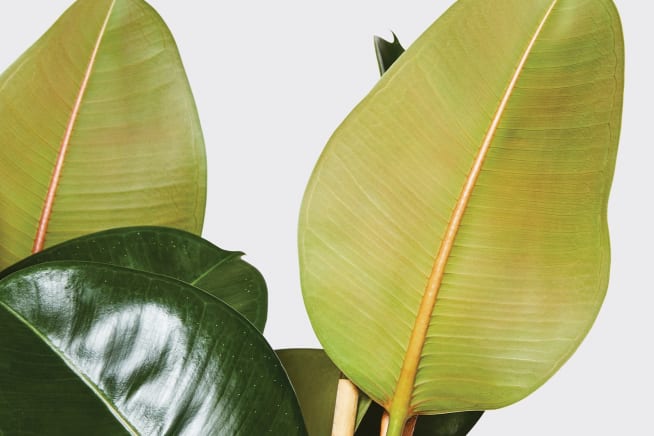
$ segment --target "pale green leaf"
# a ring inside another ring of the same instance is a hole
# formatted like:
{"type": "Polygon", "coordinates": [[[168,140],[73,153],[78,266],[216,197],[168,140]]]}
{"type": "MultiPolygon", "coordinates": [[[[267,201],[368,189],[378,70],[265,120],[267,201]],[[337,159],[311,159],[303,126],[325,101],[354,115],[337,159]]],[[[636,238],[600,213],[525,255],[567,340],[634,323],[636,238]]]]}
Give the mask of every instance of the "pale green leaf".
{"type": "Polygon", "coordinates": [[[338,367],[368,395],[391,411],[391,435],[399,434],[407,416],[498,408],[523,398],[547,380],[575,350],[594,321],[606,291],[609,268],[609,246],[606,209],[617,149],[623,96],[623,42],[619,17],[611,0],[459,0],[409,48],[334,133],[309,182],[301,211],[299,239],[303,293],[312,324],[325,350],[338,367]]]}
{"type": "Polygon", "coordinates": [[[79,0],[73,4],[45,34],[0,76],[0,172],[4,180],[0,196],[0,269],[42,248],[71,238],[107,228],[134,225],[161,225],[183,229],[198,234],[202,227],[206,190],[206,169],[204,145],[195,105],[175,43],[168,29],[156,12],[143,0],[79,0]]]}

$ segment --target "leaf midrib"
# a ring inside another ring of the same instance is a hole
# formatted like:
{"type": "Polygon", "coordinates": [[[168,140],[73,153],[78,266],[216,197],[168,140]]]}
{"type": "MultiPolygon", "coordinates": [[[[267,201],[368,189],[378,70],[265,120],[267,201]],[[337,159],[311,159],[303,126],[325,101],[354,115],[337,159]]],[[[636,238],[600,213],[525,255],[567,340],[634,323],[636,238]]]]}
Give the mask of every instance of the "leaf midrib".
{"type": "Polygon", "coordinates": [[[201,273],[194,279],[189,283],[196,287],[198,282],[199,282],[216,270],[227,263],[235,259],[238,259],[244,254],[240,252],[232,252],[201,273]]]}
{"type": "Polygon", "coordinates": [[[427,333],[447,264],[466,209],[487,155],[502,117],[526,62],[539,36],[558,0],[553,0],[532,37],[519,62],[498,106],[495,114],[483,140],[450,219],[444,236],[435,259],[418,311],[394,394],[386,408],[390,411],[392,428],[393,421],[402,422],[412,414],[411,407],[411,401],[417,373],[427,333]]]}
{"type": "Polygon", "coordinates": [[[65,129],[47,191],[41,214],[39,220],[32,250],[32,254],[42,251],[44,247],[56,195],[60,182],[62,173],[74,127],[78,117],[80,108],[94,67],[98,52],[115,5],[116,0],[112,0],[110,4],[106,15],[97,37],[79,90],[76,96],[74,104],[65,129]]]}

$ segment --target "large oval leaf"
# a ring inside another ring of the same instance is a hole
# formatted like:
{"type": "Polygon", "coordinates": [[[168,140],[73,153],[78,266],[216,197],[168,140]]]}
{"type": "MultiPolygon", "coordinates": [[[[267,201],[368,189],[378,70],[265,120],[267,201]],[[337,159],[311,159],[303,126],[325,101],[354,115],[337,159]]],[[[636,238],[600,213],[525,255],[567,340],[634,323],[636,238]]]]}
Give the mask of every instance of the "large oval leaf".
{"type": "Polygon", "coordinates": [[[314,328],[327,353],[351,380],[392,413],[389,434],[398,434],[409,415],[498,408],[523,398],[550,377],[578,346],[596,316],[607,288],[609,253],[606,209],[618,142],[623,90],[623,43],[619,18],[611,0],[460,0],[396,61],[365,100],[355,109],[333,135],[314,172],[305,195],[300,222],[299,241],[304,299],[314,328]]]}
{"type": "Polygon", "coordinates": [[[67,262],[42,264],[22,270],[0,281],[0,330],[0,434],[116,434],[127,431],[134,434],[239,435],[267,434],[306,435],[301,413],[289,381],[275,354],[258,331],[239,314],[219,300],[191,286],[160,276],[96,263],[67,262]]]}
{"type": "Polygon", "coordinates": [[[257,269],[241,259],[243,253],[223,250],[198,236],[187,232],[171,228],[141,226],[107,230],[69,240],[28,257],[0,273],[0,278],[25,267],[49,261],[64,260],[74,260],[98,262],[169,276],[197,287],[221,299],[255,325],[259,330],[263,332],[267,315],[267,289],[264,279],[257,269]]]}
{"type": "Polygon", "coordinates": [[[3,188],[0,192],[0,269],[44,247],[81,235],[108,228],[130,225],[164,225],[201,233],[206,187],[206,166],[203,140],[195,105],[173,38],[156,12],[142,0],[79,0],[29,49],[0,77],[0,172],[3,176],[3,188]]]}

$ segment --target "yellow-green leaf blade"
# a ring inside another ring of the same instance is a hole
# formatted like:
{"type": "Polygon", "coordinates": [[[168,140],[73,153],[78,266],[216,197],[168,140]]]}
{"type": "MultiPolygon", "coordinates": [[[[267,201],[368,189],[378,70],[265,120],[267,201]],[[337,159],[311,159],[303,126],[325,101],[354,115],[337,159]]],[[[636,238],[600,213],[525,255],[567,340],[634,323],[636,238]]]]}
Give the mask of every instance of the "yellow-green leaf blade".
{"type": "Polygon", "coordinates": [[[142,0],[89,1],[79,0],[51,28],[0,77],[0,166],[5,182],[0,198],[3,213],[0,217],[0,267],[27,255],[44,235],[46,246],[87,233],[111,227],[143,224],[172,226],[196,233],[201,231],[205,203],[206,177],[204,146],[195,106],[174,40],[159,16],[142,0]],[[44,231],[43,236],[36,236],[40,220],[44,231]],[[60,178],[53,177],[58,166],[60,178]],[[52,213],[44,213],[50,205],[52,213]]]}
{"type": "Polygon", "coordinates": [[[409,49],[334,134],[315,171],[306,193],[299,226],[303,290],[309,315],[323,346],[337,365],[374,400],[388,407],[393,403],[419,307],[441,244],[451,238],[435,306],[419,351],[416,380],[410,383],[410,413],[438,413],[499,407],[522,398],[546,380],[575,349],[592,323],[607,287],[608,261],[606,206],[615,159],[620,120],[623,79],[623,50],[619,19],[610,0],[490,1],[460,0],[409,49]],[[453,234],[445,235],[484,142],[490,144],[453,234]]]}

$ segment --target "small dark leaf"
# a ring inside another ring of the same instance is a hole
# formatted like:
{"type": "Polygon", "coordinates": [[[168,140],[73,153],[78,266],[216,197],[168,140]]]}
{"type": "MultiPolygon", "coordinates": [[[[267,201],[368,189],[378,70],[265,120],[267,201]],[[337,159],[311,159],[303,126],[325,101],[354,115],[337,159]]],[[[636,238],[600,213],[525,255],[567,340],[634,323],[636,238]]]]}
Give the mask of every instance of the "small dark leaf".
{"type": "Polygon", "coordinates": [[[391,42],[377,36],[374,37],[374,42],[377,60],[380,72],[380,76],[384,74],[399,57],[405,51],[394,33],[393,34],[393,41],[391,42]]]}

